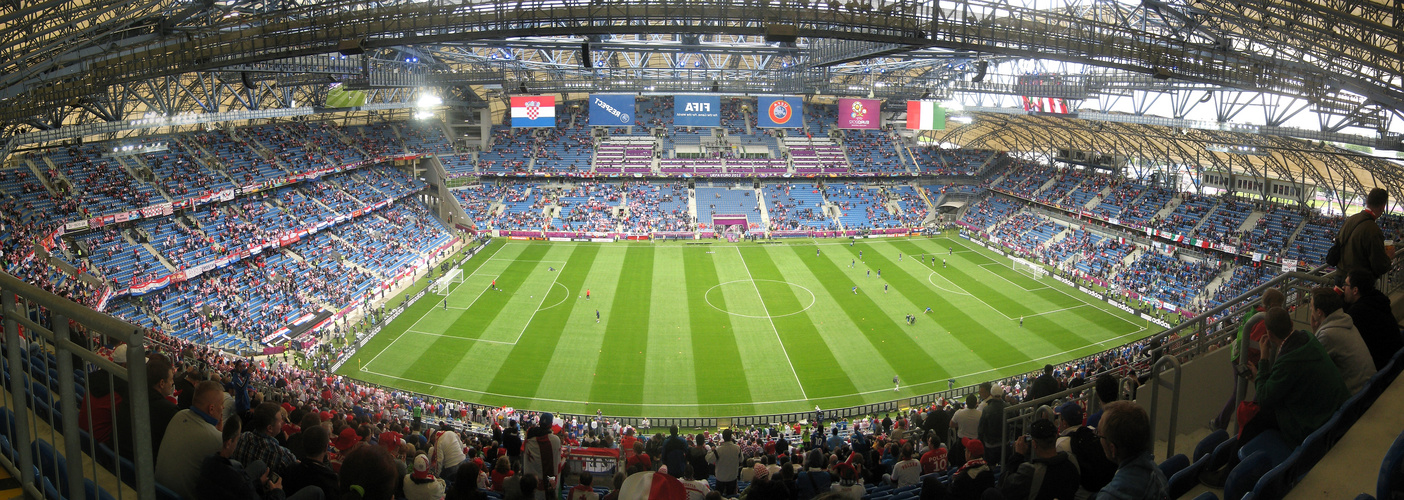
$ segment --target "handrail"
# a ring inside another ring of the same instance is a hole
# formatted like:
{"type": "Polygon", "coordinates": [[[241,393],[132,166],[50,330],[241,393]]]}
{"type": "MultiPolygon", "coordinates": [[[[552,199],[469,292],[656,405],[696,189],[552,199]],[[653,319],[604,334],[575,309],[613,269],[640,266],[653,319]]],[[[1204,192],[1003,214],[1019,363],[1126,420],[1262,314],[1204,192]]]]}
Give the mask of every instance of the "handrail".
{"type": "Polygon", "coordinates": [[[46,470],[55,464],[37,460],[29,444],[39,437],[31,435],[38,425],[30,426],[31,404],[37,417],[40,401],[49,406],[47,419],[57,412],[62,416],[50,422],[52,428],[64,436],[68,484],[58,486],[70,491],[84,491],[85,461],[81,445],[74,358],[101,369],[114,379],[125,379],[130,389],[125,396],[132,423],[130,437],[114,433],[113,447],[117,452],[130,448],[138,497],[147,500],[155,499],[155,469],[150,426],[142,424],[150,420],[149,396],[146,369],[147,348],[145,330],[42,289],[6,273],[0,273],[0,294],[10,383],[8,389],[14,401],[15,425],[12,429],[16,462],[0,456],[0,463],[12,468],[9,472],[21,481],[22,487],[35,498],[44,498],[36,483],[32,470],[46,470]],[[128,367],[123,367],[70,340],[70,328],[75,326],[127,344],[128,367]],[[52,356],[57,379],[48,376],[47,364],[25,368],[32,353],[52,356]],[[58,399],[40,398],[38,388],[47,388],[57,382],[58,399]],[[29,351],[21,352],[20,327],[25,329],[29,351]],[[31,370],[39,378],[41,369],[43,385],[39,379],[27,384],[31,370]],[[132,442],[121,442],[129,437],[132,442]]]}
{"type": "Polygon", "coordinates": [[[1170,408],[1166,458],[1174,455],[1174,451],[1179,407],[1181,392],[1181,384],[1183,372],[1181,362],[1174,356],[1162,356],[1151,368],[1151,398],[1149,411],[1150,421],[1150,427],[1154,436],[1159,404],[1159,392],[1164,383],[1160,374],[1166,369],[1166,365],[1173,370],[1172,397],[1170,408]]]}

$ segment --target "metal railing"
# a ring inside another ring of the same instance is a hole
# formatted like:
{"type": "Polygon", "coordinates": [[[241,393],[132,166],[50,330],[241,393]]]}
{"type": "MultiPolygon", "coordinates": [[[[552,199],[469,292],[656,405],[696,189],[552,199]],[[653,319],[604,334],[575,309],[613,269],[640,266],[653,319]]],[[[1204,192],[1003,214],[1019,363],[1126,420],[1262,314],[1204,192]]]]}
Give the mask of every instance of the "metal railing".
{"type": "MultiPolygon", "coordinates": [[[[0,463],[18,480],[29,498],[46,498],[44,478],[67,498],[74,498],[86,491],[86,482],[100,477],[99,467],[108,470],[113,478],[134,488],[139,499],[156,499],[154,454],[150,427],[145,332],[140,328],[48,292],[5,273],[0,273],[0,300],[3,304],[6,391],[3,395],[3,410],[13,413],[13,421],[0,422],[0,437],[9,443],[0,463]],[[111,394],[120,394],[130,411],[120,419],[115,398],[105,412],[79,406],[96,398],[95,388],[106,385],[111,394]],[[126,344],[128,364],[122,367],[95,351],[89,343],[97,339],[126,344]],[[130,422],[130,431],[108,426],[109,440],[97,440],[101,421],[111,424],[130,422]],[[80,427],[80,413],[84,413],[87,424],[80,427]]],[[[98,480],[95,486],[103,487],[120,500],[125,488],[98,480]]]]}

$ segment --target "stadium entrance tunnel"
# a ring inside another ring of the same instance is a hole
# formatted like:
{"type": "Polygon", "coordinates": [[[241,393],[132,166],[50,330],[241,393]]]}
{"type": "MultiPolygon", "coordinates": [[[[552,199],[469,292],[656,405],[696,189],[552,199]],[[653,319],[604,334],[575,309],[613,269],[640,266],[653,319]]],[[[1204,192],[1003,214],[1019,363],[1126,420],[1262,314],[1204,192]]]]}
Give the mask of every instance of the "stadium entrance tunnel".
{"type": "Polygon", "coordinates": [[[708,305],[722,312],[736,316],[751,318],[778,318],[802,313],[812,308],[817,298],[810,289],[794,283],[778,280],[756,279],[745,279],[721,283],[712,287],[706,291],[705,298],[708,305]]]}

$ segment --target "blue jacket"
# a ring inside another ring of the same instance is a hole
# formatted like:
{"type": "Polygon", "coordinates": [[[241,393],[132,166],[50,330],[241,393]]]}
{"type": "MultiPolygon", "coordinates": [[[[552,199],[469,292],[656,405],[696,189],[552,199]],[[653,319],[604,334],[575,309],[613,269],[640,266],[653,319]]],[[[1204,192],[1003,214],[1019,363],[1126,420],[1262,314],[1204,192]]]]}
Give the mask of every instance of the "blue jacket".
{"type": "Polygon", "coordinates": [[[1153,459],[1151,451],[1147,451],[1141,455],[1125,462],[1121,463],[1115,475],[1110,482],[1097,493],[1096,500],[1163,500],[1168,499],[1168,491],[1167,480],[1153,459]]]}

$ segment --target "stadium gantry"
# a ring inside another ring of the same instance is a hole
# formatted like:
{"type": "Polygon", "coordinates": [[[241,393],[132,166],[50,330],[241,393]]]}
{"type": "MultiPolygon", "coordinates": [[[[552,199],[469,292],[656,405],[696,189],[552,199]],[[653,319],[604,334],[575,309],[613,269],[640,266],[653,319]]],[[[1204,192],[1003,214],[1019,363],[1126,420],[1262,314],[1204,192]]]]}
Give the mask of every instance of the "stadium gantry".
{"type": "MultiPolygon", "coordinates": [[[[1046,307],[1092,308],[1130,325],[1071,347],[1052,341],[1061,369],[1134,375],[1152,369],[1144,350],[1187,359],[1223,342],[1233,315],[1269,283],[1304,290],[1322,279],[1294,269],[1319,271],[1333,227],[1375,186],[1404,194],[1398,161],[1376,152],[1403,150],[1404,67],[1397,7],[1376,2],[1107,1],[657,0],[380,1],[12,1],[0,2],[0,212],[5,270],[25,283],[3,285],[52,308],[46,289],[79,303],[66,318],[102,310],[137,325],[112,338],[160,350],[215,349],[241,356],[319,345],[312,373],[373,374],[355,386],[400,402],[414,389],[441,397],[474,394],[462,408],[496,411],[503,401],[588,415],[587,401],[490,392],[496,386],[533,382],[507,376],[447,395],[448,373],[435,383],[365,369],[356,350],[371,344],[369,365],[400,340],[375,334],[430,318],[428,339],[458,325],[450,291],[437,303],[448,319],[434,319],[423,280],[452,264],[487,270],[493,255],[460,261],[480,249],[515,253],[532,269],[495,269],[543,286],[529,292],[525,321],[581,292],[579,256],[546,259],[570,245],[514,245],[500,239],[606,240],[917,235],[959,226],[938,239],[868,245],[902,254],[968,251],[945,275],[933,258],[914,280],[889,266],[889,276],[962,295],[1023,328],[1026,304],[991,304],[958,282],[980,271],[1028,293],[1050,274],[1096,302],[1058,290],[1046,307]],[[716,123],[695,128],[674,122],[671,95],[716,98],[716,123]],[[761,130],[760,103],[795,98],[802,126],[761,130]],[[839,126],[840,98],[878,103],[872,131],[839,126]],[[512,126],[515,106],[535,121],[544,110],[512,104],[526,96],[546,96],[552,121],[541,129],[512,126]],[[902,128],[924,101],[947,113],[932,126],[902,128]],[[598,108],[617,114],[620,126],[600,126],[588,118],[598,108]]],[[[849,289],[826,279],[805,286],[782,277],[843,276],[841,256],[800,264],[793,252],[738,244],[731,265],[745,266],[746,277],[726,282],[713,271],[686,275],[717,283],[688,300],[728,315],[768,321],[777,346],[785,348],[776,320],[833,300],[830,312],[894,314],[890,307],[837,305],[849,289]],[[745,306],[719,307],[711,289],[746,281],[758,300],[745,306]],[[810,298],[773,312],[762,288],[810,298]]],[[[673,410],[658,422],[711,427],[803,420],[812,401],[794,361],[789,367],[797,393],[691,413],[673,410]]],[[[963,372],[941,368],[941,380],[904,377],[905,398],[851,383],[830,416],[852,416],[927,404],[970,393],[973,387],[934,389],[963,372]]],[[[1038,356],[974,374],[1022,385],[1038,356]]],[[[463,272],[461,284],[498,290],[497,274],[463,272]]],[[[527,326],[498,338],[483,333],[475,345],[516,346],[527,326]]],[[[649,415],[649,404],[614,402],[631,423],[649,415]]],[[[72,401],[71,365],[49,377],[72,401]]],[[[627,249],[603,260],[655,262],[652,248],[644,258],[627,249]]],[[[102,333],[131,327],[100,319],[84,323],[102,333]]],[[[441,340],[427,340],[413,349],[442,355],[441,340]]],[[[506,294],[494,307],[518,316],[506,294]]],[[[151,456],[137,455],[138,471],[149,472],[151,456]]],[[[6,377],[22,360],[11,348],[6,377]]]]}

